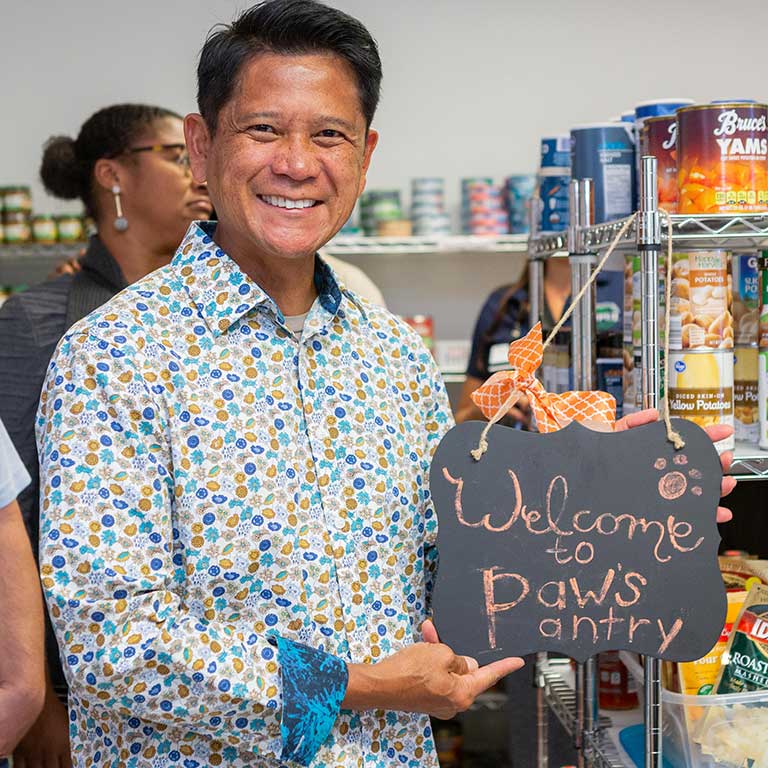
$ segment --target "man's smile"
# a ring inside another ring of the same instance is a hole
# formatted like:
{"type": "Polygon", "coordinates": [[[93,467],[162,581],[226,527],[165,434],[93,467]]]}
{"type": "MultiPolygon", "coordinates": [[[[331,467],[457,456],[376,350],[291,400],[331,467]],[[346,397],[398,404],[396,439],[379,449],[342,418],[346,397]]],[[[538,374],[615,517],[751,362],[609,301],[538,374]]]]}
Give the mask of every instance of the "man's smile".
{"type": "Polygon", "coordinates": [[[320,201],[306,198],[298,199],[294,199],[273,195],[258,195],[258,198],[263,202],[273,207],[290,210],[302,210],[314,207],[320,203],[320,201]]]}

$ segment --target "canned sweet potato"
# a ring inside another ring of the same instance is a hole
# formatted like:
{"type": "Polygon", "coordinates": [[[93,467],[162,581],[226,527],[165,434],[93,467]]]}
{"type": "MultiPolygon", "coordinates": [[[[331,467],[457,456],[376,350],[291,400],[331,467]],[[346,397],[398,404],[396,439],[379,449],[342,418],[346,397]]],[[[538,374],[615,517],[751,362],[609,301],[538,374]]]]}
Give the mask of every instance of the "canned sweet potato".
{"type": "Polygon", "coordinates": [[[752,212],[768,210],[768,105],[735,103],[686,107],[677,111],[678,135],[678,212],[682,214],[752,212]]]}
{"type": "Polygon", "coordinates": [[[658,181],[658,199],[659,207],[671,213],[677,213],[678,189],[677,166],[677,121],[674,115],[648,118],[643,124],[640,135],[640,155],[654,155],[657,159],[658,181]]]}
{"type": "Polygon", "coordinates": [[[734,345],[731,284],[729,270],[730,254],[725,251],[699,251],[688,253],[674,253],[672,259],[670,325],[670,349],[732,349],[734,345]]]}

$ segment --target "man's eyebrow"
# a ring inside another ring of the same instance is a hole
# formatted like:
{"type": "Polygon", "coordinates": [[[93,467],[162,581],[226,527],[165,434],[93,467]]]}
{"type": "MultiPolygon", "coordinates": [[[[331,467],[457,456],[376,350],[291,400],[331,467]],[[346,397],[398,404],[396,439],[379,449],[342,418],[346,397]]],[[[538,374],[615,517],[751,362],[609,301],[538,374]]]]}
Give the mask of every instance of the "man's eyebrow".
{"type": "Polygon", "coordinates": [[[357,129],[356,126],[345,119],[329,115],[322,115],[318,117],[318,122],[334,124],[343,128],[350,133],[356,133],[357,129]]]}

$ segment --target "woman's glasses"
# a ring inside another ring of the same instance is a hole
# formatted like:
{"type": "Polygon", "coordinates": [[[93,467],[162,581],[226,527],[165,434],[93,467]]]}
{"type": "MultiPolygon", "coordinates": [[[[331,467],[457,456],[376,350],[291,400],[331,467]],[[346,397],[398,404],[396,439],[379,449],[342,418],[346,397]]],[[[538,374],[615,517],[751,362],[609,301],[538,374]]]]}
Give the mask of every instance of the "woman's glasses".
{"type": "Polygon", "coordinates": [[[175,150],[173,157],[168,160],[181,168],[184,172],[188,172],[190,167],[189,156],[185,144],[173,143],[168,144],[162,144],[142,146],[126,149],[124,154],[131,154],[143,152],[159,152],[175,150]]]}

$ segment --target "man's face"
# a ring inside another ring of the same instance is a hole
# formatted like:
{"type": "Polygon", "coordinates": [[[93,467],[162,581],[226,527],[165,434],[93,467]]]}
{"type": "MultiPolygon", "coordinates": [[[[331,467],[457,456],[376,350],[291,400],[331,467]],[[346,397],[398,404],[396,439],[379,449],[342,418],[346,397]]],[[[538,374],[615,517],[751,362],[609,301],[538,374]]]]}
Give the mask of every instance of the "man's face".
{"type": "Polygon", "coordinates": [[[320,54],[293,56],[262,54],[244,66],[232,97],[220,112],[215,135],[211,136],[200,116],[188,116],[185,127],[195,178],[205,179],[220,221],[215,240],[231,251],[245,255],[255,252],[262,259],[302,258],[314,253],[337,233],[348,218],[365,184],[365,176],[377,138],[376,131],[366,131],[356,80],[350,67],[340,56],[320,54]]]}

